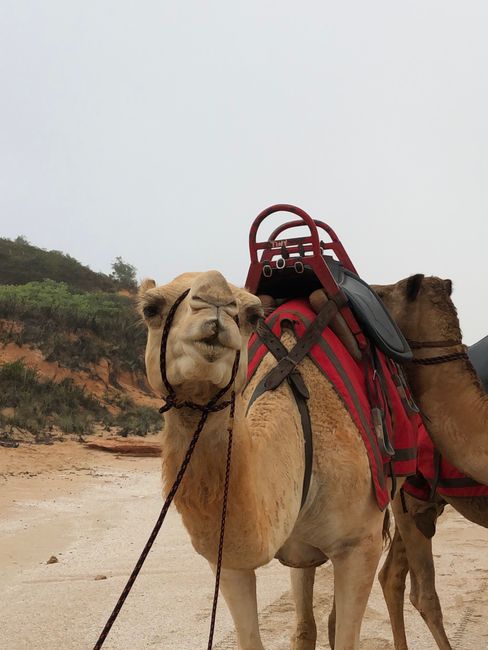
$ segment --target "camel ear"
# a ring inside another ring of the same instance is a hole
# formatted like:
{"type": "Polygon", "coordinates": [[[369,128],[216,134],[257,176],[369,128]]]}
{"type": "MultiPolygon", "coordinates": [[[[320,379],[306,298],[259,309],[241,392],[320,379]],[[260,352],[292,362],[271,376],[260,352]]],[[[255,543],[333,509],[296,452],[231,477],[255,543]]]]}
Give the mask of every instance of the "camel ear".
{"type": "Polygon", "coordinates": [[[155,280],[149,278],[145,278],[141,283],[138,291],[140,296],[141,295],[143,294],[148,290],[156,287],[156,283],[155,280]]]}
{"type": "Polygon", "coordinates": [[[417,275],[410,276],[407,280],[406,288],[406,292],[407,300],[412,302],[416,299],[420,290],[422,282],[424,278],[424,274],[415,274],[417,275]]]}
{"type": "Polygon", "coordinates": [[[446,289],[448,295],[451,296],[453,287],[452,282],[450,279],[446,279],[445,281],[444,279],[444,285],[446,289]]]}

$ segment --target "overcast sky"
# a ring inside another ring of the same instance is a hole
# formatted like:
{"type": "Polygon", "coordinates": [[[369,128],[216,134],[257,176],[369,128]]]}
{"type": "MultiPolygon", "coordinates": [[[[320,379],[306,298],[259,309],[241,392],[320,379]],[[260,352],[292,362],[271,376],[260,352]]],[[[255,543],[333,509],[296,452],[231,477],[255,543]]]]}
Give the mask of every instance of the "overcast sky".
{"type": "Polygon", "coordinates": [[[390,283],[417,271],[452,278],[466,342],[471,343],[488,333],[487,280],[488,202],[488,4],[485,0],[333,1],[208,1],[0,0],[0,235],[13,238],[22,233],[35,245],[66,251],[94,269],[106,272],[117,254],[136,266],[140,277],[150,276],[163,283],[181,271],[217,268],[235,282],[244,283],[248,265],[247,233],[253,217],[267,205],[283,201],[297,204],[335,227],[362,276],[371,283],[390,283]]]}

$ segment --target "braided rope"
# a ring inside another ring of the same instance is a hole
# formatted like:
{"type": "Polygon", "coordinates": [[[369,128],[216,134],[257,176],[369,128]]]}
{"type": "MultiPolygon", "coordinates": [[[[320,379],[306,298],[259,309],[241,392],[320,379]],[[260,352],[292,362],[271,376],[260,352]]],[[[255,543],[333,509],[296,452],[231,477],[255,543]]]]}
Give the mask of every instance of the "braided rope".
{"type": "Polygon", "coordinates": [[[166,498],[159,516],[146,544],[122,592],[95,645],[93,650],[100,650],[128,596],[157,536],[186,471],[196,445],[210,413],[220,411],[230,406],[227,457],[219,543],[215,586],[208,646],[208,650],[212,649],[220,582],[229,484],[235,408],[235,390],[233,389],[229,400],[218,403],[219,399],[225,394],[234,383],[239,368],[240,356],[241,351],[237,350],[229,382],[205,405],[195,403],[191,401],[178,401],[175,392],[166,375],[166,351],[169,333],[177,308],[189,293],[189,289],[178,297],[168,313],[164,328],[161,342],[160,363],[162,381],[168,392],[164,405],[159,409],[162,414],[172,408],[180,409],[184,407],[201,411],[201,416],[175,480],[166,498]]]}
{"type": "Polygon", "coordinates": [[[434,365],[456,360],[465,359],[469,358],[467,352],[460,352],[436,357],[428,358],[412,359],[411,362],[415,364],[426,365],[434,365]]]}
{"type": "Polygon", "coordinates": [[[222,507],[222,512],[220,534],[217,563],[215,585],[208,644],[207,650],[212,650],[218,600],[220,581],[223,553],[224,539],[227,510],[228,492],[229,488],[230,476],[231,459],[233,436],[233,428],[235,408],[235,391],[232,392],[228,432],[228,441],[226,469],[222,507]]]}

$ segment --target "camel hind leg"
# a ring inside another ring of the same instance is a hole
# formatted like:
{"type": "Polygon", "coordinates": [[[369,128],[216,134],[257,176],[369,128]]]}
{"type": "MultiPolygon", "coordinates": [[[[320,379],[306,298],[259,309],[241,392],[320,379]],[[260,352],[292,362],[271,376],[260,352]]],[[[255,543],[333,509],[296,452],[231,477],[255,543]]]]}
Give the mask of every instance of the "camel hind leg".
{"type": "MultiPolygon", "coordinates": [[[[429,628],[440,650],[453,650],[444,629],[442,612],[435,586],[435,572],[431,537],[427,538],[417,527],[414,517],[418,518],[421,522],[421,526],[433,535],[437,516],[435,503],[426,505],[406,495],[408,512],[404,514],[400,499],[396,498],[392,504],[396,525],[404,544],[410,573],[411,585],[410,601],[419,612],[429,628]],[[419,512],[414,511],[418,503],[419,512]]],[[[402,650],[402,646],[397,646],[402,650]]]]}
{"type": "Polygon", "coordinates": [[[313,591],[316,568],[312,567],[303,569],[299,568],[291,568],[291,581],[296,613],[296,629],[292,639],[292,650],[315,650],[317,634],[316,626],[313,609],[313,591]]]}
{"type": "Polygon", "coordinates": [[[404,597],[406,578],[409,568],[404,542],[397,528],[395,526],[395,533],[386,559],[380,572],[378,577],[381,585],[389,613],[393,634],[395,650],[408,650],[405,628],[404,613],[404,597]]]}

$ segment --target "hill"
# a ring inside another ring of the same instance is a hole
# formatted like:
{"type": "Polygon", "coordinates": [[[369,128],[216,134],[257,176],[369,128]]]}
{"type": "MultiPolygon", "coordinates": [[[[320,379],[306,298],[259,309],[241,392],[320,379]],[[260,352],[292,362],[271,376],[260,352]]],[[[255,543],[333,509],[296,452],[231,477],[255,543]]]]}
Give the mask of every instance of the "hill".
{"type": "Polygon", "coordinates": [[[18,285],[47,279],[68,284],[72,287],[84,291],[103,291],[107,292],[116,291],[118,287],[114,280],[107,275],[95,272],[72,257],[59,251],[54,250],[48,251],[32,245],[22,237],[18,237],[15,241],[0,237],[0,283],[5,284],[18,285]]]}
{"type": "Polygon", "coordinates": [[[114,280],[102,274],[97,274],[68,256],[55,251],[47,252],[25,243],[0,239],[0,335],[0,445],[8,445],[20,440],[44,442],[71,434],[80,437],[97,432],[112,431],[124,436],[131,434],[143,435],[160,429],[163,420],[156,409],[160,402],[152,395],[145,378],[144,365],[145,329],[136,313],[134,296],[116,293],[114,280]],[[45,275],[43,280],[22,281],[22,279],[45,275]]]}

